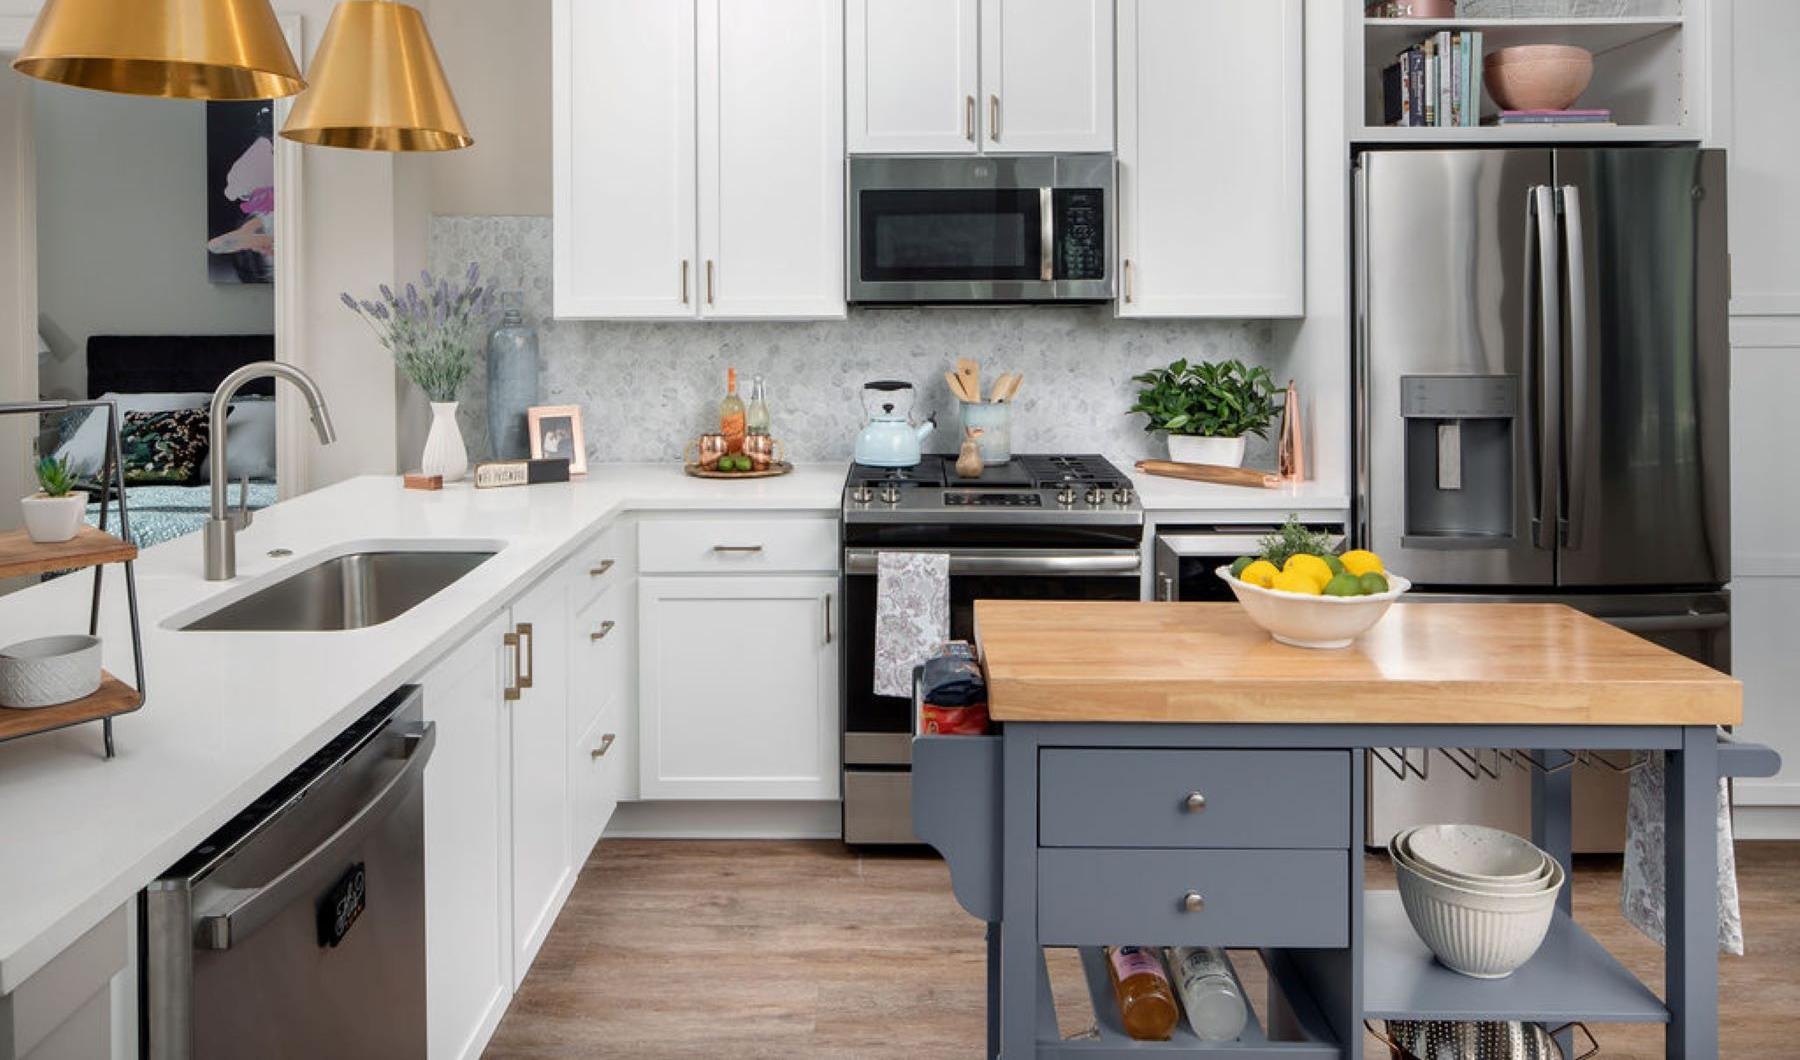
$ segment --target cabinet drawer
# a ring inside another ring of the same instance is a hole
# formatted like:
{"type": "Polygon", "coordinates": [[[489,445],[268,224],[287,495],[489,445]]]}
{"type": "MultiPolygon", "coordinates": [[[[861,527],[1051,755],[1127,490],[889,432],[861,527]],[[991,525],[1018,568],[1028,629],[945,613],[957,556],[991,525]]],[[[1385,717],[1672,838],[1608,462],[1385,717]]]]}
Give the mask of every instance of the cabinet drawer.
{"type": "Polygon", "coordinates": [[[1276,850],[1107,850],[1047,849],[1039,851],[1039,933],[1043,945],[1178,944],[1241,947],[1345,947],[1349,937],[1348,851],[1276,850]],[[1198,908],[1188,909],[1188,895],[1198,895],[1198,908]]]}
{"type": "Polygon", "coordinates": [[[1043,751],[1040,770],[1040,844],[1049,847],[1153,847],[1346,848],[1350,845],[1351,765],[1348,751],[1300,751],[1052,749],[1043,751]]]}
{"type": "Polygon", "coordinates": [[[625,768],[632,751],[626,745],[626,735],[619,724],[621,712],[616,708],[603,711],[572,746],[570,764],[573,807],[573,850],[577,872],[602,833],[619,802],[625,768]]]}
{"type": "Polygon", "coordinates": [[[570,690],[570,732],[572,736],[583,732],[600,712],[626,701],[630,687],[634,660],[629,648],[635,616],[634,595],[628,588],[620,587],[603,593],[576,612],[571,630],[571,651],[573,677],[570,690]]]}
{"type": "Polygon", "coordinates": [[[673,519],[645,520],[638,527],[639,567],[643,573],[798,572],[832,572],[838,569],[838,537],[835,518],[772,519],[673,519]]]}
{"type": "Polygon", "coordinates": [[[630,579],[633,566],[631,551],[633,540],[626,525],[615,522],[579,547],[573,559],[568,562],[572,606],[579,610],[601,594],[630,579]]]}

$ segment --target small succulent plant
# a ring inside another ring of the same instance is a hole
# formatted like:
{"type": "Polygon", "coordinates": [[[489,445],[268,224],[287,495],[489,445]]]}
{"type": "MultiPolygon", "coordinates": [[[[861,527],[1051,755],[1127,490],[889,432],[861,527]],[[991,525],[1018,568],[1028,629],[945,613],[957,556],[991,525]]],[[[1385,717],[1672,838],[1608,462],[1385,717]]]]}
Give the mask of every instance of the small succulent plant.
{"type": "Polygon", "coordinates": [[[35,473],[42,492],[48,497],[57,498],[69,495],[74,490],[75,478],[66,459],[50,456],[44,456],[35,464],[35,473]]]}

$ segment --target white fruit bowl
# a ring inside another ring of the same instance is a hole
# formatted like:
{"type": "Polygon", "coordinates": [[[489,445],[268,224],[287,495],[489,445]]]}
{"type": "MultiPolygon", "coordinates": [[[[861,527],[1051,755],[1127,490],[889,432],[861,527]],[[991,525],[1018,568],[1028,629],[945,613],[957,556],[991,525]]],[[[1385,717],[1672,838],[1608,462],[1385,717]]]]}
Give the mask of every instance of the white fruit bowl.
{"type": "Polygon", "coordinates": [[[1231,588],[1250,619],[1280,642],[1299,647],[1330,649],[1347,647],[1382,618],[1390,605],[1412,587],[1409,579],[1387,572],[1389,590],[1383,593],[1356,597],[1312,596],[1267,589],[1240,580],[1233,576],[1229,566],[1221,566],[1215,571],[1231,588]]]}

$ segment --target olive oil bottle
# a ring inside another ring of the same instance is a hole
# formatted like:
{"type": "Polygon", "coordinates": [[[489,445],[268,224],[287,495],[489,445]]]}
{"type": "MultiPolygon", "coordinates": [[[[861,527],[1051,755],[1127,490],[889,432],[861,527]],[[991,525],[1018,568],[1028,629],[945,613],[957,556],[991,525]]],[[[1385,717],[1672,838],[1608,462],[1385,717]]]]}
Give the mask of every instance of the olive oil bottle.
{"type": "Polygon", "coordinates": [[[1122,1024],[1129,1037],[1142,1041],[1162,1041],[1171,1038],[1179,1018],[1179,1011],[1171,984],[1159,953],[1155,948],[1136,946],[1117,946],[1107,948],[1105,956],[1122,1024]]]}

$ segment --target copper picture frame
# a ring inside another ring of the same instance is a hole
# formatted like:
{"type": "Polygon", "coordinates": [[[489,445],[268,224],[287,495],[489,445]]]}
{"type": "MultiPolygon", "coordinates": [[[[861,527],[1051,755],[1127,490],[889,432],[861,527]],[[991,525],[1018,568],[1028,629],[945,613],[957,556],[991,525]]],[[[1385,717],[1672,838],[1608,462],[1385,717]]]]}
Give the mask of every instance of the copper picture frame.
{"type": "Polygon", "coordinates": [[[569,461],[571,475],[584,475],[587,471],[584,433],[581,407],[577,405],[537,406],[528,409],[528,427],[532,459],[565,459],[569,461]]]}

